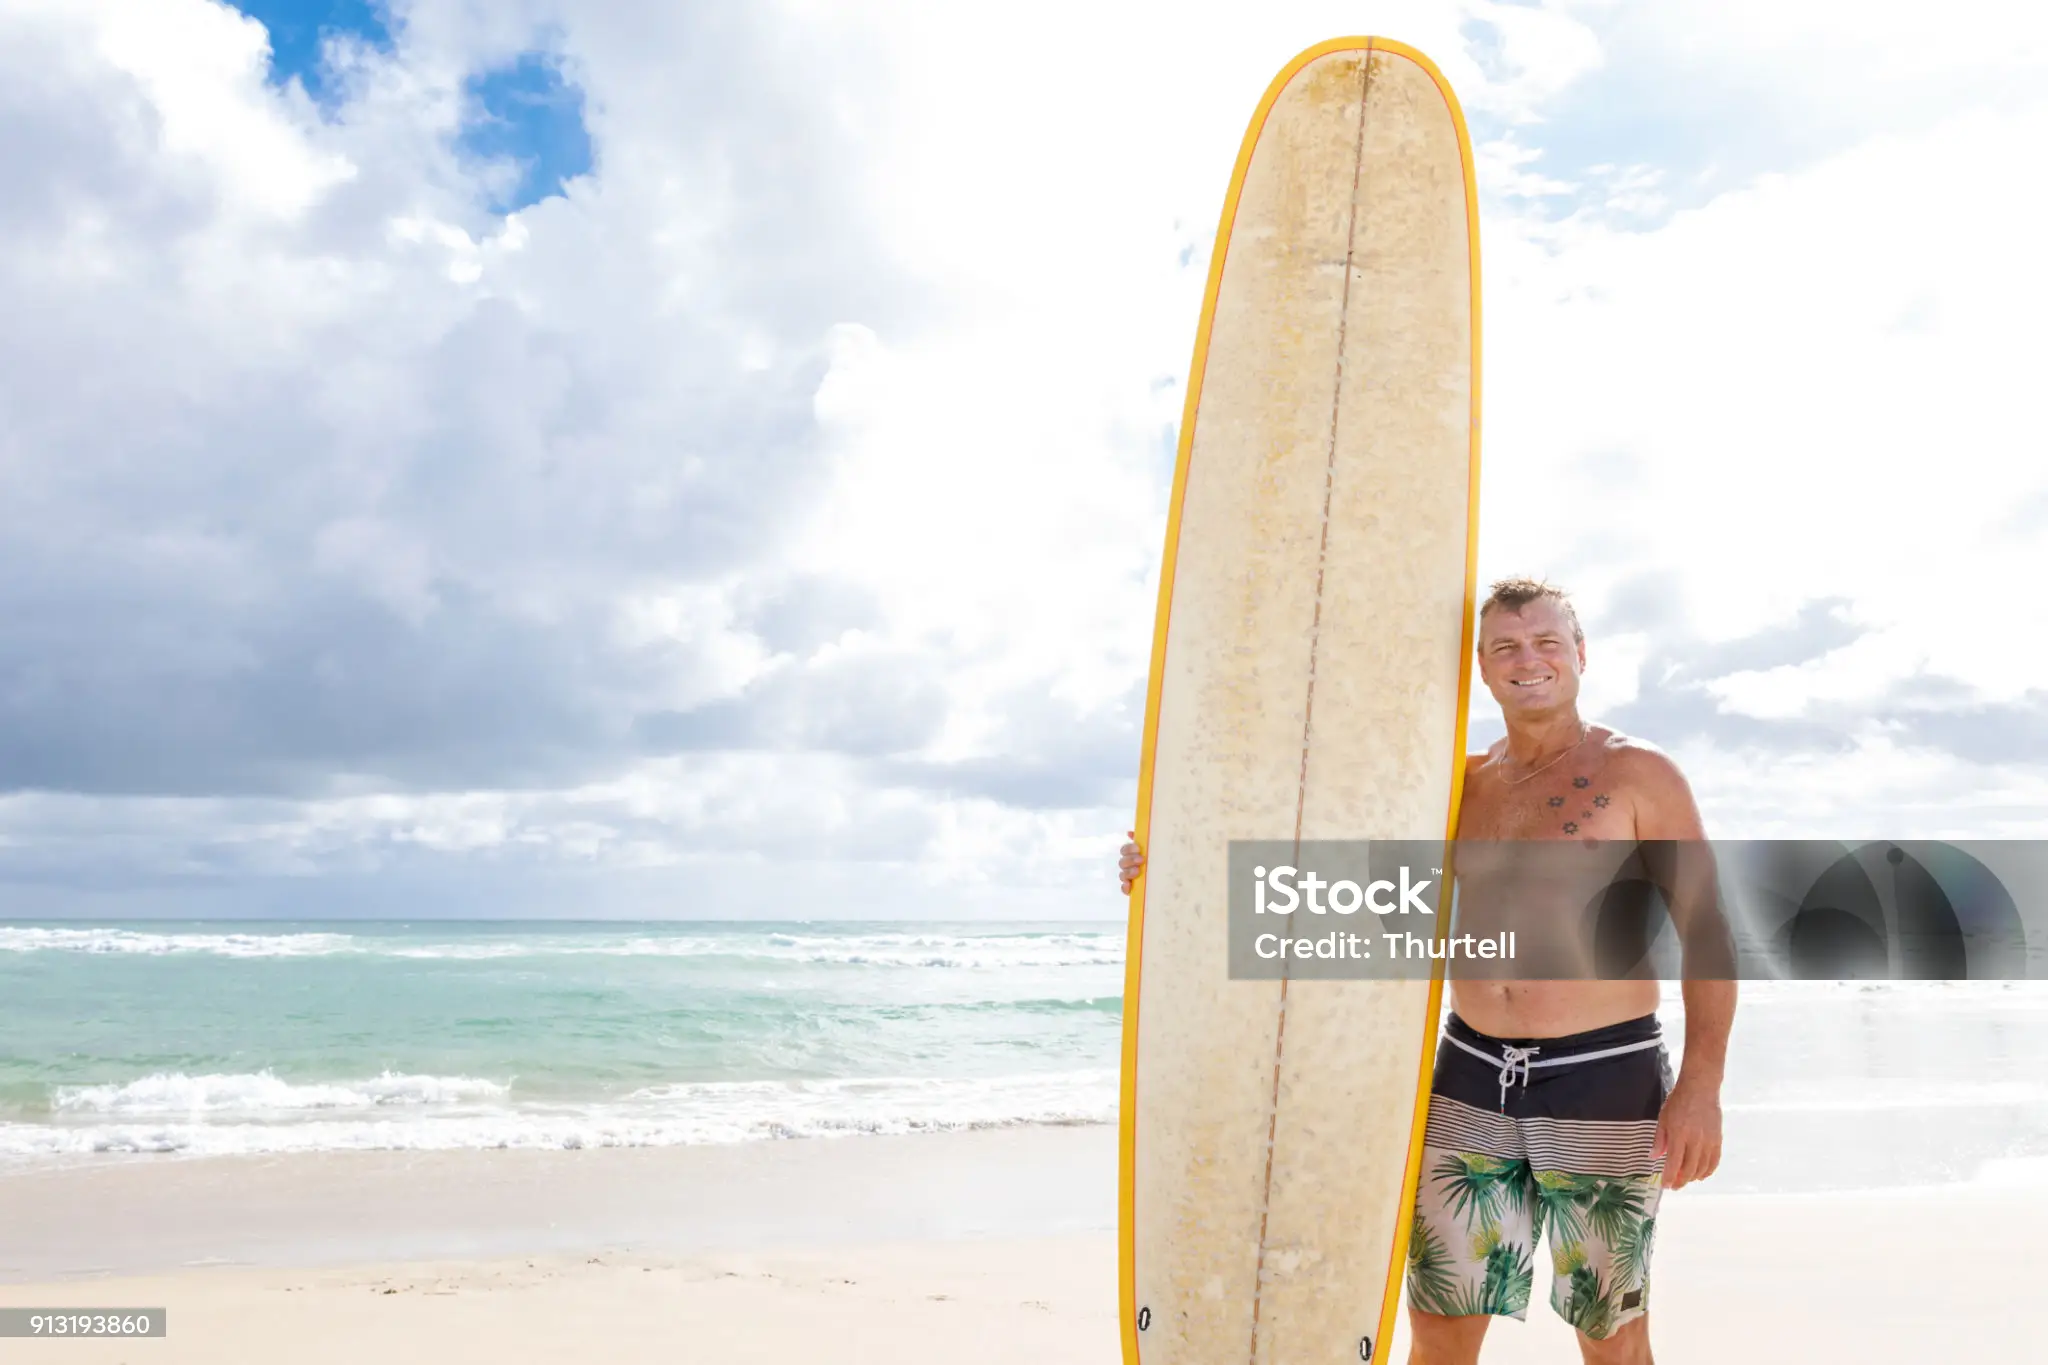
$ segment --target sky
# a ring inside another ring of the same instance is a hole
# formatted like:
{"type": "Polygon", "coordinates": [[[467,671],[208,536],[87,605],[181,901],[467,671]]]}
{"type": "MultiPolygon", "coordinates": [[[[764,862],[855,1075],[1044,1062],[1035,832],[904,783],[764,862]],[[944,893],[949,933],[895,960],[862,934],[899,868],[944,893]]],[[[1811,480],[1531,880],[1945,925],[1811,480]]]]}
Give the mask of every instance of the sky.
{"type": "MultiPolygon", "coordinates": [[[[1471,118],[1481,183],[1485,390],[1481,579],[1534,572],[1573,590],[1590,637],[1585,711],[1671,751],[1720,837],[2035,836],[2048,792],[2048,693],[2032,595],[2048,544],[2048,476],[2039,424],[2048,14],[2028,4],[1820,4],[1805,0],[1222,4],[1051,0],[1024,10],[920,0],[645,5],[603,0],[0,0],[0,4],[0,916],[1119,917],[1113,854],[1130,824],[1157,575],[1186,370],[1221,198],[1244,125],[1272,73],[1320,38],[1371,31],[1414,43],[1442,65],[1471,118]]],[[[1474,740],[1501,733],[1482,692],[1474,740]]]]}

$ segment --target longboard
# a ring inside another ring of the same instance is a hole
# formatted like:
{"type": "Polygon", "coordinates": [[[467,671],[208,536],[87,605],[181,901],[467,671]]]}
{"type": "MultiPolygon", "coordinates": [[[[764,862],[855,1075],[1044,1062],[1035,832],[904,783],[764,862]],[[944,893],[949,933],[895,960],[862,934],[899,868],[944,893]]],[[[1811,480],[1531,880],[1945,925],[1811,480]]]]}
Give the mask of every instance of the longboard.
{"type": "Polygon", "coordinates": [[[1132,892],[1124,1011],[1120,1195],[1120,1303],[1126,1365],[1324,1365],[1377,1359],[1389,1335],[1403,1272],[1442,981],[1233,981],[1226,979],[1225,865],[1231,839],[1446,838],[1456,829],[1474,600],[1479,409],[1477,212],[1468,135],[1452,90],[1425,56],[1388,40],[1346,37],[1304,51],[1273,80],[1244,137],[1222,216],[1191,368],[1165,547],[1142,752],[1136,829],[1148,861],[1132,892]]]}

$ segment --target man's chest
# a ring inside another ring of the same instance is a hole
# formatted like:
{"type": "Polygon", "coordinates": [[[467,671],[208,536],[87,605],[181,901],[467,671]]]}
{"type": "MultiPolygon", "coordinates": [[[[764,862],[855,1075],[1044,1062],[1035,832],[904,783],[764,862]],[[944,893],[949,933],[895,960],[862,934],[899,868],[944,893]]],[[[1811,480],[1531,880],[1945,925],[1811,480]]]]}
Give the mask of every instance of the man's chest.
{"type": "Polygon", "coordinates": [[[1628,838],[1634,834],[1634,812],[1628,793],[1612,780],[1612,775],[1602,768],[1545,775],[1520,783],[1506,783],[1483,771],[1474,775],[1467,787],[1460,814],[1459,839],[1471,841],[1488,840],[1609,839],[1628,838]]]}

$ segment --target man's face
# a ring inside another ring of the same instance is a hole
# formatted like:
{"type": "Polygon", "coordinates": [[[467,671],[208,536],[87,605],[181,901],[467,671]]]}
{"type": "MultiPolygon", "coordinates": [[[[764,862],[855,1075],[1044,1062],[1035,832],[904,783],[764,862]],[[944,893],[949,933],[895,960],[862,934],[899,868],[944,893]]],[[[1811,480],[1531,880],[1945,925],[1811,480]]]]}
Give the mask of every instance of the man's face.
{"type": "Polygon", "coordinates": [[[1574,641],[1570,621],[1559,603],[1541,598],[1517,610],[1494,608],[1481,622],[1478,655],[1481,677],[1507,716],[1540,715],[1576,702],[1585,662],[1584,644],[1574,641]]]}

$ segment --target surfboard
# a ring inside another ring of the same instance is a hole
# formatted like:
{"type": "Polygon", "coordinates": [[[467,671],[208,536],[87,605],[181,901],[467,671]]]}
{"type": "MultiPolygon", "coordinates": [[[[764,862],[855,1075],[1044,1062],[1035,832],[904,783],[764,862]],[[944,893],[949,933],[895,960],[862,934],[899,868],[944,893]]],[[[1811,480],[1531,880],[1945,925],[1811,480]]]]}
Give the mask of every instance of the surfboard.
{"type": "Polygon", "coordinates": [[[1448,838],[1460,796],[1474,592],[1479,407],[1477,214],[1468,134],[1449,84],[1419,51],[1378,38],[1343,38],[1304,51],[1272,81],[1242,142],[1214,249],[1181,425],[1151,663],[1136,829],[1148,862],[1131,895],[1124,1011],[1120,1169],[1120,1304],[1126,1365],[1285,1365],[1375,1360],[1387,1341],[1400,1291],[1441,993],[1441,981],[1230,981],[1226,975],[1225,866],[1232,839],[1448,838]]]}

